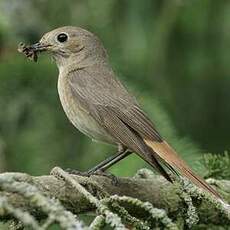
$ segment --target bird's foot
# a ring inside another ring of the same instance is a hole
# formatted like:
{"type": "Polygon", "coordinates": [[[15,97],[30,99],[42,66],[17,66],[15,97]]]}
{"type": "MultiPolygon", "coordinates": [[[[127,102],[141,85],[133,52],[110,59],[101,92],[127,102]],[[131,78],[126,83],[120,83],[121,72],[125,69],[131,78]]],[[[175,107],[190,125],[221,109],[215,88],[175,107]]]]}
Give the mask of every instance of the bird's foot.
{"type": "Polygon", "coordinates": [[[102,170],[92,171],[87,171],[83,172],[78,170],[68,168],[64,170],[66,171],[66,172],[70,174],[86,177],[89,177],[94,175],[98,176],[102,176],[106,177],[110,179],[112,184],[115,185],[119,184],[118,183],[118,178],[114,175],[112,173],[106,172],[102,170]]]}
{"type": "Polygon", "coordinates": [[[119,184],[118,183],[118,178],[116,176],[109,172],[106,172],[102,170],[98,170],[94,172],[88,172],[88,175],[91,176],[91,175],[102,176],[106,177],[110,179],[112,184],[115,185],[119,184]]]}
{"type": "Polygon", "coordinates": [[[90,175],[90,173],[88,171],[84,172],[77,170],[68,168],[64,170],[66,171],[66,172],[70,174],[81,176],[85,177],[89,177],[90,175]]]}

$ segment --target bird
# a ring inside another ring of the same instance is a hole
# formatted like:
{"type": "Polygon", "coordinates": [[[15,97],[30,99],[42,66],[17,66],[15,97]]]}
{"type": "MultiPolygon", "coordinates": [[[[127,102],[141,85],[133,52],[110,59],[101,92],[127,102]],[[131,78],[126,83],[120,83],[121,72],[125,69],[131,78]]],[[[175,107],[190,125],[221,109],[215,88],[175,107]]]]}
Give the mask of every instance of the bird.
{"type": "Polygon", "coordinates": [[[211,194],[216,198],[221,199],[219,193],[213,188],[201,177],[192,171],[188,165],[166,141],[157,130],[154,124],[140,106],[135,98],[119,80],[111,67],[107,53],[101,41],[96,35],[85,29],[79,27],[69,26],[63,26],[46,33],[41,37],[40,41],[23,49],[29,57],[35,57],[37,61],[37,53],[46,52],[50,54],[56,63],[59,70],[58,82],[57,87],[60,100],[65,113],[72,124],[84,134],[94,140],[111,144],[117,146],[117,153],[113,155],[88,171],[89,174],[101,170],[105,170],[130,154],[134,152],[155,169],[169,181],[174,182],[170,173],[183,176],[187,178],[197,186],[211,194]]]}

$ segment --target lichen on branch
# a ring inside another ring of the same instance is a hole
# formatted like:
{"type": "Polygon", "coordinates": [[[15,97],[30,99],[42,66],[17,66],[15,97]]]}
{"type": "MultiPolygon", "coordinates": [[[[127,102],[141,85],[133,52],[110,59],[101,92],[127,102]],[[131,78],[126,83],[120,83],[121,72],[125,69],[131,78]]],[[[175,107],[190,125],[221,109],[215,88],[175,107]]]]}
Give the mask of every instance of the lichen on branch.
{"type": "MultiPolygon", "coordinates": [[[[143,169],[138,172],[133,178],[117,178],[117,184],[114,184],[109,177],[99,176],[84,177],[70,174],[58,167],[56,167],[51,171],[51,175],[36,177],[21,173],[6,173],[0,174],[0,188],[1,192],[0,207],[0,216],[3,221],[11,220],[18,221],[24,226],[28,226],[33,229],[38,230],[46,229],[54,223],[59,225],[61,229],[103,229],[104,226],[108,225],[115,229],[153,229],[157,227],[174,230],[177,229],[182,229],[185,225],[189,227],[201,224],[225,225],[226,226],[230,224],[230,211],[229,206],[214,199],[181,177],[180,183],[170,184],[163,178],[154,174],[149,170],[143,169]],[[94,211],[94,218],[88,226],[80,220],[77,214],[83,214],[89,211],[94,211]]],[[[209,179],[207,181],[214,185],[218,191],[222,194],[228,203],[230,200],[230,182],[225,180],[217,180],[209,179]]]]}

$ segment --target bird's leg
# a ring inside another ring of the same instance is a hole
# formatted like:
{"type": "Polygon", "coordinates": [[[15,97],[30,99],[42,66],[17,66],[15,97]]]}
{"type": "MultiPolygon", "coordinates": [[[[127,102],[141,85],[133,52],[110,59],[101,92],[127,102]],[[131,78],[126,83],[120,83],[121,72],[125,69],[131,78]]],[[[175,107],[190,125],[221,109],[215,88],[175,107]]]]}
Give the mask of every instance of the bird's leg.
{"type": "Polygon", "coordinates": [[[130,152],[126,147],[125,149],[122,145],[118,145],[118,152],[112,156],[103,161],[89,170],[88,171],[88,175],[99,175],[107,177],[111,179],[113,184],[115,184],[115,186],[118,182],[117,178],[111,173],[105,172],[106,170],[118,162],[126,157],[131,154],[131,150],[130,152]]]}
{"type": "Polygon", "coordinates": [[[131,154],[131,152],[122,146],[122,148],[119,144],[117,153],[111,156],[105,160],[101,162],[100,163],[89,170],[88,169],[88,174],[91,175],[95,173],[97,171],[105,172],[106,170],[118,162],[126,157],[131,154]]]}
{"type": "Polygon", "coordinates": [[[131,150],[130,152],[126,147],[125,149],[122,145],[118,145],[118,149],[117,153],[111,156],[105,160],[101,162],[97,165],[90,169],[86,172],[82,172],[75,170],[70,169],[66,169],[66,171],[72,174],[81,175],[83,176],[98,175],[106,176],[112,179],[114,182],[117,181],[115,176],[111,174],[107,173],[104,172],[113,165],[126,157],[131,154],[131,150]]]}

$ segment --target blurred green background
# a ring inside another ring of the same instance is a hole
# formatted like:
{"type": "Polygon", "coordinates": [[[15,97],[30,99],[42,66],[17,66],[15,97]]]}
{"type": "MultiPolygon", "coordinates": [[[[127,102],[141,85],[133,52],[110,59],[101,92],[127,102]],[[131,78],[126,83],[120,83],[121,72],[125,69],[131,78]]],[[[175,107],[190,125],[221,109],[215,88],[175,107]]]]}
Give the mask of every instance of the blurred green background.
{"type": "MultiPolygon", "coordinates": [[[[69,0],[65,1],[47,0],[0,0],[0,171],[20,171],[38,175],[49,172],[52,167],[58,165],[64,168],[73,168],[81,170],[86,170],[116,151],[113,147],[93,142],[78,131],[69,123],[60,105],[56,88],[58,72],[54,62],[47,55],[42,55],[37,63],[31,62],[17,52],[17,44],[21,41],[28,43],[36,42],[45,32],[64,25],[81,26],[95,33],[100,37],[108,51],[112,65],[118,75],[137,98],[163,135],[194,168],[204,175],[206,170],[200,165],[203,153],[210,152],[220,154],[229,149],[230,107],[229,99],[230,95],[230,1],[217,0],[147,0],[143,1],[135,0],[69,0]]],[[[131,175],[138,169],[146,165],[142,160],[135,156],[131,156],[112,168],[112,172],[118,175],[131,175]]]]}

